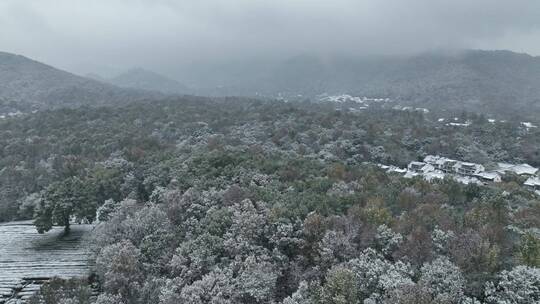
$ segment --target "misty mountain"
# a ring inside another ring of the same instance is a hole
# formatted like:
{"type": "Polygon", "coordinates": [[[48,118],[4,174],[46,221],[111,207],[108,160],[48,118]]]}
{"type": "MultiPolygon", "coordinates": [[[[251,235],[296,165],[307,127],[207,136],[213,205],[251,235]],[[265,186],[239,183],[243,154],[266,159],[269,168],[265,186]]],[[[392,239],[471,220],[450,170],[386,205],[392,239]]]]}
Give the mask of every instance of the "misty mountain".
{"type": "Polygon", "coordinates": [[[0,52],[0,96],[2,111],[17,109],[25,110],[30,109],[40,109],[64,106],[97,105],[112,104],[155,97],[159,94],[133,90],[128,90],[98,81],[69,73],[19,55],[0,52]]]}
{"type": "Polygon", "coordinates": [[[151,71],[139,68],[135,68],[127,71],[115,77],[108,80],[108,82],[120,87],[130,88],[160,92],[168,94],[186,94],[189,90],[186,86],[177,81],[151,71]]]}
{"type": "Polygon", "coordinates": [[[87,73],[89,74],[85,74],[84,77],[95,80],[102,82],[108,82],[108,80],[104,77],[98,74],[94,73],[87,73]]]}
{"type": "Polygon", "coordinates": [[[540,58],[506,51],[470,51],[452,52],[435,52],[412,56],[335,57],[323,58],[312,56],[298,56],[275,65],[272,69],[268,69],[263,76],[247,77],[231,85],[216,90],[211,93],[252,95],[259,94],[273,96],[280,95],[291,97],[300,95],[312,98],[319,94],[337,94],[346,93],[359,96],[378,97],[389,97],[403,103],[437,109],[458,111],[463,110],[508,115],[519,113],[540,113],[540,58]]]}
{"type": "Polygon", "coordinates": [[[388,97],[403,104],[443,110],[459,111],[464,110],[503,116],[516,115],[534,117],[540,116],[540,58],[506,51],[463,51],[450,53],[438,52],[426,53],[414,56],[333,57],[297,56],[281,62],[238,64],[213,68],[203,67],[197,77],[208,81],[206,86],[192,91],[179,82],[153,72],[140,69],[130,70],[110,80],[91,75],[92,79],[78,76],[18,55],[0,53],[0,108],[14,110],[23,106],[27,108],[111,104],[143,99],[162,97],[159,92],[170,94],[183,94],[190,92],[205,95],[283,96],[287,98],[315,98],[320,94],[347,94],[372,97],[388,97]]]}

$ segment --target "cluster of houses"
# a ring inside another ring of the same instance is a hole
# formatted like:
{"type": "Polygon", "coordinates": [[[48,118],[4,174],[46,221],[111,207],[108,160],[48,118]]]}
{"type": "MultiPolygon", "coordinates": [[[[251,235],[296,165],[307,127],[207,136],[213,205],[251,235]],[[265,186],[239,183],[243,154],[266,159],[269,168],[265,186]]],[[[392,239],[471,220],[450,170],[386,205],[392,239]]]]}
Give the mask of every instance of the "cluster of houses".
{"type": "Polygon", "coordinates": [[[387,98],[373,98],[353,96],[347,94],[335,95],[330,96],[326,94],[323,94],[318,96],[319,101],[325,102],[344,103],[354,103],[361,104],[372,103],[372,102],[376,103],[391,102],[391,99],[387,98]]]}
{"type": "Polygon", "coordinates": [[[474,163],[460,161],[440,156],[428,155],[421,161],[414,161],[409,164],[406,169],[390,166],[378,165],[382,168],[390,172],[394,172],[404,174],[404,177],[409,178],[420,176],[429,181],[436,179],[442,179],[449,177],[464,184],[481,184],[501,182],[501,176],[510,172],[529,178],[524,182],[524,186],[534,191],[540,195],[540,182],[539,169],[526,164],[516,164],[499,163],[497,169],[493,170],[486,170],[483,165],[474,163]]]}
{"type": "Polygon", "coordinates": [[[425,179],[430,180],[438,178],[442,179],[447,175],[452,177],[458,181],[466,184],[473,183],[482,184],[482,182],[501,182],[501,176],[496,172],[490,171],[486,171],[483,165],[455,160],[439,156],[429,155],[425,157],[423,162],[411,162],[408,166],[405,177],[413,177],[421,174],[425,179]]]}
{"type": "Polygon", "coordinates": [[[0,119],[5,119],[9,117],[15,117],[23,115],[23,113],[19,111],[15,111],[17,112],[10,112],[6,114],[0,114],[0,119]]]}

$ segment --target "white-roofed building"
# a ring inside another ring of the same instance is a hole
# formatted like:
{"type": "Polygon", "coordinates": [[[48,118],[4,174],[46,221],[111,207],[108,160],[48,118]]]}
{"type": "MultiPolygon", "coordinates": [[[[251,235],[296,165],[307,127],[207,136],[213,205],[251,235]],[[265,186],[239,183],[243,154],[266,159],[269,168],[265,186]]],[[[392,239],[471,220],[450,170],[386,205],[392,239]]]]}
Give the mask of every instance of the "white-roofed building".
{"type": "Polygon", "coordinates": [[[434,166],[431,165],[424,162],[412,161],[408,166],[408,170],[417,173],[425,173],[430,172],[435,170],[434,166]]]}
{"type": "Polygon", "coordinates": [[[440,170],[446,173],[455,173],[463,175],[474,175],[479,173],[485,171],[485,169],[482,165],[473,163],[459,161],[443,157],[437,156],[429,155],[424,158],[424,162],[432,165],[435,169],[440,170]]]}
{"type": "MultiPolygon", "coordinates": [[[[527,164],[517,164],[499,163],[496,171],[486,171],[484,166],[480,164],[455,160],[440,156],[432,155],[427,155],[423,162],[419,161],[413,161],[407,167],[404,178],[412,178],[418,176],[422,176],[425,180],[430,181],[438,179],[443,179],[447,176],[463,184],[474,184],[497,183],[502,181],[501,175],[507,172],[513,172],[519,175],[529,176],[530,177],[524,185],[540,194],[540,177],[534,174],[540,172],[538,168],[533,167],[527,164]]],[[[396,170],[392,170],[391,165],[388,171],[399,172],[396,170]]]]}
{"type": "Polygon", "coordinates": [[[536,174],[539,170],[540,169],[531,166],[527,164],[517,164],[517,165],[505,163],[498,163],[499,168],[497,171],[504,173],[509,172],[513,172],[519,175],[526,175],[531,176],[536,174]]]}
{"type": "Polygon", "coordinates": [[[482,183],[476,178],[475,177],[463,176],[454,175],[453,178],[454,180],[458,182],[466,185],[471,184],[475,184],[482,185],[482,183]]]}
{"type": "Polygon", "coordinates": [[[532,190],[540,190],[540,177],[528,177],[530,178],[526,180],[528,181],[525,181],[524,185],[532,190]]]}
{"type": "Polygon", "coordinates": [[[406,178],[411,178],[421,175],[418,173],[416,173],[412,171],[407,171],[404,175],[403,177],[406,178]]]}
{"type": "Polygon", "coordinates": [[[428,181],[431,181],[437,179],[443,179],[445,178],[445,174],[440,171],[434,171],[432,172],[428,172],[423,175],[424,179],[428,181]]]}
{"type": "Polygon", "coordinates": [[[459,174],[464,175],[474,175],[482,172],[486,169],[481,165],[473,163],[463,162],[457,162],[454,166],[455,171],[459,174]]]}
{"type": "Polygon", "coordinates": [[[481,172],[474,175],[484,181],[489,182],[501,182],[501,176],[496,172],[481,172]]]}
{"type": "Polygon", "coordinates": [[[391,172],[400,173],[402,174],[407,172],[407,169],[403,168],[395,167],[396,166],[391,166],[388,170],[387,172],[391,172]]]}

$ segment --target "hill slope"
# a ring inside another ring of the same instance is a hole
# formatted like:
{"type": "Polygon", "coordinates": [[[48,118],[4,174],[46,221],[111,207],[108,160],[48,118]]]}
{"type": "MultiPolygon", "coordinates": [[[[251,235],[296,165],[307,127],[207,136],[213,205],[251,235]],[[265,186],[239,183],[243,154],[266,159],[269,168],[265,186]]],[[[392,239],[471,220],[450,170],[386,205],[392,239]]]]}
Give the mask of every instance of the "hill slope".
{"type": "Polygon", "coordinates": [[[125,72],[107,81],[120,87],[130,88],[160,92],[168,94],[185,94],[189,89],[184,85],[177,81],[151,71],[145,70],[140,68],[136,68],[125,72]]]}
{"type": "Polygon", "coordinates": [[[65,106],[93,105],[117,103],[141,99],[157,95],[146,92],[122,89],[109,84],[78,76],[30,59],[23,56],[0,52],[0,95],[1,105],[9,105],[21,108],[39,108],[37,109],[65,106]]]}
{"type": "Polygon", "coordinates": [[[298,56],[276,65],[261,77],[246,77],[242,83],[222,89],[229,95],[232,90],[238,94],[254,94],[294,96],[300,95],[313,97],[322,93],[335,94],[348,93],[354,95],[377,97],[389,97],[412,105],[453,110],[465,110],[506,115],[518,112],[540,114],[540,58],[506,51],[463,51],[455,53],[428,53],[410,57],[336,57],[323,59],[311,56],[298,56]]]}

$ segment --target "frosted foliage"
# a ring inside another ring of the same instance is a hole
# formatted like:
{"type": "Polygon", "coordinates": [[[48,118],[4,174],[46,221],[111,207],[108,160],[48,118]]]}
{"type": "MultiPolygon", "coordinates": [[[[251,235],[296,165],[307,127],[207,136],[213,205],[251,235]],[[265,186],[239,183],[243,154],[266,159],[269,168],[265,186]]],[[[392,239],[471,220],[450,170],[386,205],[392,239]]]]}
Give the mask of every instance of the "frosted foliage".
{"type": "Polygon", "coordinates": [[[282,251],[291,250],[298,250],[304,243],[301,234],[301,221],[295,224],[291,223],[285,223],[281,222],[274,225],[273,229],[273,233],[269,241],[282,251]]]}
{"type": "Polygon", "coordinates": [[[354,194],[354,187],[348,184],[343,181],[339,181],[339,182],[334,183],[331,188],[327,191],[327,194],[332,196],[343,197],[354,194]]]}
{"type": "Polygon", "coordinates": [[[106,293],[102,293],[104,294],[100,294],[94,304],[124,304],[123,300],[122,300],[121,296],[117,295],[113,295],[106,293]]]}
{"type": "Polygon", "coordinates": [[[96,261],[96,270],[99,275],[105,279],[103,284],[104,290],[113,294],[121,294],[124,299],[128,299],[132,298],[139,288],[139,283],[142,278],[142,266],[140,260],[141,256],[140,252],[133,244],[128,241],[124,241],[106,247],[102,249],[96,261]]]}
{"type": "Polygon", "coordinates": [[[510,271],[503,271],[498,277],[498,282],[495,283],[491,282],[487,284],[485,293],[487,300],[486,302],[490,304],[515,304],[540,303],[540,269],[526,266],[516,266],[510,271]]]}
{"type": "Polygon", "coordinates": [[[451,231],[446,231],[436,228],[435,228],[432,233],[432,238],[433,244],[435,248],[435,251],[440,254],[443,254],[447,252],[447,246],[450,240],[451,241],[454,237],[455,239],[455,234],[451,231]]]}
{"type": "Polygon", "coordinates": [[[386,255],[391,254],[400,245],[403,240],[403,238],[401,234],[393,232],[389,227],[383,224],[377,228],[376,241],[383,254],[386,255]]]}
{"type": "Polygon", "coordinates": [[[206,233],[194,239],[181,243],[171,261],[170,265],[174,272],[182,278],[187,279],[194,279],[199,277],[213,267],[216,262],[218,255],[222,250],[223,242],[219,237],[210,235],[206,233]]]}
{"type": "Polygon", "coordinates": [[[460,269],[445,257],[440,257],[430,263],[424,264],[421,269],[421,276],[419,282],[419,284],[427,289],[432,295],[435,300],[443,302],[458,303],[463,297],[463,290],[465,285],[465,281],[461,273],[460,269]]]}
{"type": "Polygon", "coordinates": [[[320,264],[328,268],[332,265],[340,262],[344,262],[351,258],[354,253],[354,249],[349,238],[340,231],[334,231],[332,230],[327,232],[319,244],[320,264]]]}
{"type": "Polygon", "coordinates": [[[184,287],[181,291],[179,295],[173,293],[163,294],[160,298],[160,304],[174,304],[178,303],[191,304],[201,304],[205,303],[212,304],[224,304],[235,303],[232,299],[235,288],[231,285],[232,277],[232,272],[226,269],[224,270],[218,269],[206,275],[202,279],[197,281],[190,285],[184,287]]]}
{"type": "Polygon", "coordinates": [[[122,157],[121,153],[113,153],[109,158],[101,163],[105,168],[114,169],[118,169],[123,171],[127,171],[131,169],[133,166],[133,164],[122,157]]]}
{"type": "Polygon", "coordinates": [[[171,224],[165,212],[158,207],[154,206],[150,206],[144,208],[136,213],[134,217],[129,218],[124,221],[124,225],[126,226],[127,237],[135,244],[139,244],[144,238],[147,238],[152,235],[164,235],[166,231],[168,231],[171,224]]]}
{"type": "Polygon", "coordinates": [[[158,186],[152,191],[152,192],[149,198],[150,202],[155,203],[153,204],[158,204],[163,202],[165,198],[166,190],[167,192],[166,188],[158,186]]]}
{"type": "Polygon", "coordinates": [[[250,252],[263,250],[261,248],[257,248],[264,239],[267,229],[268,210],[263,202],[254,203],[247,199],[232,207],[233,221],[229,230],[225,235],[225,249],[233,256],[243,256],[250,252]]]}
{"type": "Polygon", "coordinates": [[[237,292],[243,294],[242,298],[253,299],[258,303],[270,301],[276,282],[277,277],[278,275],[270,262],[266,261],[262,261],[258,258],[254,256],[250,256],[242,263],[242,267],[236,281],[237,292]]]}
{"type": "Polygon", "coordinates": [[[314,300],[310,299],[309,287],[307,282],[303,281],[302,281],[299,286],[297,290],[290,296],[285,299],[284,298],[283,304],[312,304],[314,300]]]}
{"type": "Polygon", "coordinates": [[[271,182],[272,178],[265,174],[257,173],[253,175],[251,180],[250,183],[251,186],[258,186],[263,187],[267,185],[271,182]]]}
{"type": "Polygon", "coordinates": [[[99,207],[96,211],[96,219],[98,223],[101,222],[108,221],[113,212],[118,208],[119,204],[117,204],[114,200],[110,199],[109,199],[105,201],[103,205],[99,207]]]}
{"type": "Polygon", "coordinates": [[[412,271],[410,265],[400,262],[392,263],[385,259],[373,249],[369,248],[361,253],[359,257],[352,260],[346,263],[346,268],[352,270],[355,274],[358,284],[359,292],[366,296],[370,296],[374,293],[383,294],[400,286],[412,284],[412,271]]]}

